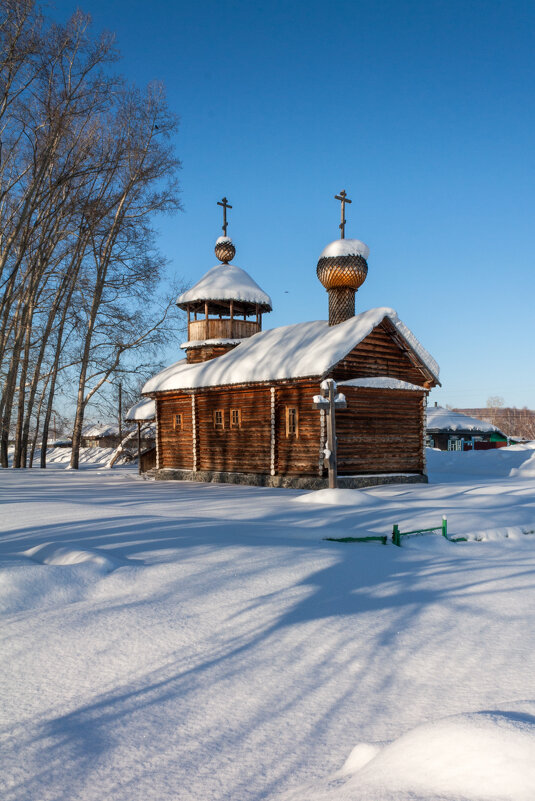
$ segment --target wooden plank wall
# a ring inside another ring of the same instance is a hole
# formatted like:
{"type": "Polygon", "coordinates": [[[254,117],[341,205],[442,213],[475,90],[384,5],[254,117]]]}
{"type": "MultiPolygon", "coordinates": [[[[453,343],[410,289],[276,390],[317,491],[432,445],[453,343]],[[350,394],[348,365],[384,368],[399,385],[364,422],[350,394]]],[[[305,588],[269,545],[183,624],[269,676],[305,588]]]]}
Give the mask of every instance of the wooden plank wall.
{"type": "Polygon", "coordinates": [[[156,447],[152,447],[147,449],[140,454],[140,472],[143,473],[148,471],[155,467],[156,467],[156,447]]]}
{"type": "MultiPolygon", "coordinates": [[[[424,429],[423,414],[425,393],[417,391],[343,387],[349,408],[337,412],[337,426],[340,474],[407,472],[423,472],[425,468],[423,446],[424,429]]],[[[271,386],[263,385],[203,390],[195,392],[197,454],[196,467],[200,470],[270,474],[272,465],[271,436],[271,386]],[[230,429],[230,412],[232,408],[241,409],[241,429],[230,429]],[[214,429],[214,412],[217,408],[223,411],[225,427],[221,430],[214,429]]],[[[275,473],[281,475],[318,475],[321,415],[312,405],[313,395],[320,393],[319,381],[304,380],[290,384],[278,384],[275,389],[275,473]],[[298,437],[286,436],[286,407],[298,408],[298,437]]],[[[164,396],[159,399],[159,467],[193,469],[192,394],[179,396],[164,396]],[[173,430],[173,419],[176,412],[183,415],[183,431],[173,430]]]]}
{"type": "Polygon", "coordinates": [[[196,392],[198,455],[198,470],[204,470],[260,473],[269,474],[271,459],[271,395],[269,386],[265,385],[258,387],[226,388],[196,392]],[[230,429],[230,409],[241,409],[241,429],[230,429]],[[223,410],[224,430],[214,430],[213,413],[217,408],[223,410]]]}
{"type": "Polygon", "coordinates": [[[191,395],[171,396],[167,395],[160,398],[158,402],[158,452],[160,468],[170,468],[193,469],[193,444],[191,395]],[[182,431],[177,431],[174,427],[174,415],[178,413],[182,414],[182,431]]]}
{"type": "MultiPolygon", "coordinates": [[[[270,474],[272,465],[271,411],[272,393],[269,385],[196,391],[195,396],[196,412],[197,470],[245,472],[270,474]],[[241,429],[230,428],[230,409],[241,409],[241,429]],[[214,429],[214,412],[217,408],[223,411],[224,429],[214,429]]],[[[295,385],[278,385],[275,390],[275,434],[274,465],[276,474],[290,474],[317,475],[319,458],[320,415],[312,406],[312,397],[319,392],[319,382],[308,382],[295,385]],[[298,437],[286,437],[286,405],[299,409],[298,437]]],[[[169,396],[159,398],[159,437],[160,467],[193,469],[193,449],[191,395],[169,396]],[[172,428],[175,413],[183,414],[183,429],[180,433],[172,428]]]]}
{"type": "Polygon", "coordinates": [[[320,414],[313,406],[313,396],[320,392],[320,381],[305,381],[299,383],[277,386],[276,393],[276,427],[277,473],[283,475],[318,475],[320,436],[320,414]],[[293,407],[298,408],[298,437],[287,436],[286,429],[286,407],[293,407]]]}
{"type": "Polygon", "coordinates": [[[233,349],[237,345],[207,345],[207,346],[196,348],[191,348],[187,350],[187,363],[197,363],[206,361],[223,355],[233,349]]]}
{"type": "Polygon", "coordinates": [[[347,399],[347,409],[337,412],[338,460],[340,474],[399,472],[424,472],[424,465],[422,439],[423,433],[422,404],[423,392],[407,390],[385,390],[368,388],[340,387],[347,399]]]}
{"type": "Polygon", "coordinates": [[[427,377],[415,366],[387,332],[381,324],[376,328],[332,370],[332,377],[337,381],[361,377],[388,376],[401,379],[417,385],[422,386],[427,377]]]}

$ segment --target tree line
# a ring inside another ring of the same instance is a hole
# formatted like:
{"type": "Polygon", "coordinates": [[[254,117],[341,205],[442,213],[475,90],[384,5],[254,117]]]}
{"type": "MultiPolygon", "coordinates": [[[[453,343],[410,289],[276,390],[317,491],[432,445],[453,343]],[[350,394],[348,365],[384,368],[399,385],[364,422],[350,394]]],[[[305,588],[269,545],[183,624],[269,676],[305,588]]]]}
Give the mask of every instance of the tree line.
{"type": "Polygon", "coordinates": [[[527,408],[507,407],[503,398],[497,395],[488,397],[486,407],[474,408],[460,408],[448,407],[456,411],[490,423],[494,425],[507,436],[514,438],[516,437],[528,440],[535,440],[535,411],[527,408]]]}
{"type": "Polygon", "coordinates": [[[167,336],[170,305],[155,301],[165,262],[156,249],[153,216],[179,209],[176,175],[179,164],[172,143],[178,121],[168,108],[163,87],[156,83],[143,90],[130,85],[113,70],[118,57],[112,34],[93,35],[89,17],[78,10],[64,25],[47,20],[32,0],[0,0],[0,465],[8,467],[8,442],[14,441],[13,467],[31,466],[37,448],[44,468],[52,418],[59,398],[72,400],[73,418],[71,467],[78,467],[84,415],[89,403],[114,377],[146,369],[155,349],[167,336]]]}

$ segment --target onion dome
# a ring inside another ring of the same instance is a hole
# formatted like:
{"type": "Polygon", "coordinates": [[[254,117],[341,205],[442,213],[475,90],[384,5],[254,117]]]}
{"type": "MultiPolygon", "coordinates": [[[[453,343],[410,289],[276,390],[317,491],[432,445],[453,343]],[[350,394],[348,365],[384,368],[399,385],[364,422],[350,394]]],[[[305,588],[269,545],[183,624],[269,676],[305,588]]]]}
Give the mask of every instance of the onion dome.
{"type": "Polygon", "coordinates": [[[367,259],[369,255],[369,247],[358,239],[340,239],[332,242],[322,251],[317,266],[317,277],[329,294],[329,325],[335,325],[355,315],[355,293],[362,284],[366,278],[368,270],[367,259]]]}
{"type": "Polygon", "coordinates": [[[223,263],[229,263],[234,257],[236,252],[235,247],[230,238],[226,236],[221,236],[216,240],[215,249],[215,256],[223,263]]]}

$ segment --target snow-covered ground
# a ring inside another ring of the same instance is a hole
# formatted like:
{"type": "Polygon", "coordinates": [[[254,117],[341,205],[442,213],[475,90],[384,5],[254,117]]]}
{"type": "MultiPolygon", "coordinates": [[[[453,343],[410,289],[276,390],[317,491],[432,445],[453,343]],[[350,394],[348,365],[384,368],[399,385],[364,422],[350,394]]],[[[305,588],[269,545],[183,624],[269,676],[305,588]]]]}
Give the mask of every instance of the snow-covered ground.
{"type": "Polygon", "coordinates": [[[283,798],[302,801],[452,801],[456,799],[533,801],[535,793],[535,444],[493,451],[443,454],[427,452],[432,484],[314,492],[141,480],[132,466],[107,471],[89,463],[78,473],[52,461],[48,470],[0,472],[0,628],[0,798],[4,801],[251,801],[283,798]],[[445,513],[451,536],[469,536],[470,542],[453,544],[434,534],[403,540],[403,546],[326,542],[322,538],[391,533],[394,522],[403,530],[439,525],[445,513]]]}
{"type": "MultiPolygon", "coordinates": [[[[82,447],[79,452],[79,462],[80,470],[89,467],[104,467],[115,452],[116,448],[88,447],[82,447]]],[[[53,447],[47,449],[47,467],[68,467],[71,456],[71,447],[53,447]]],[[[41,452],[38,448],[34,454],[33,467],[40,469],[40,458],[41,452]]],[[[10,448],[8,452],[8,458],[11,466],[14,449],[10,448]]],[[[119,457],[118,464],[125,460],[119,457]]]]}

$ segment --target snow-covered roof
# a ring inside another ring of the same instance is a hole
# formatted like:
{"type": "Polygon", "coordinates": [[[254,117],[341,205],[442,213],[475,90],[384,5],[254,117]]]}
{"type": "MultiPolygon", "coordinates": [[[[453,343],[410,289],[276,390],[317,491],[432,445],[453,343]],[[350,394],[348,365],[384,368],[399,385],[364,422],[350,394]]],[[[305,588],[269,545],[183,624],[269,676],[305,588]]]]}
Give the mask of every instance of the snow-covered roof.
{"type": "Polygon", "coordinates": [[[82,429],[82,436],[85,438],[98,438],[117,435],[119,434],[119,426],[114,424],[95,423],[97,424],[89,424],[82,429]]]}
{"type": "Polygon", "coordinates": [[[319,258],[330,258],[334,257],[355,255],[360,256],[367,260],[369,256],[369,247],[364,243],[357,239],[339,239],[332,242],[324,248],[319,258]]]}
{"type": "Polygon", "coordinates": [[[190,289],[179,296],[176,301],[178,305],[210,300],[233,300],[261,305],[272,308],[272,302],[270,296],[266,294],[246,271],[234,265],[228,264],[219,264],[210,270],[190,289]]]}
{"type": "Polygon", "coordinates": [[[432,406],[427,408],[427,431],[468,431],[497,432],[502,433],[499,428],[490,423],[438,406],[432,406]]]}
{"type": "Polygon", "coordinates": [[[377,376],[379,377],[371,377],[352,379],[345,381],[337,382],[339,386],[347,386],[360,387],[402,390],[425,391],[424,387],[391,377],[377,376]]]}
{"type": "Polygon", "coordinates": [[[128,421],[147,421],[155,419],[155,401],[150,398],[143,398],[128,410],[125,419],[128,421]]]}
{"type": "Polygon", "coordinates": [[[210,338],[212,339],[200,340],[192,340],[181,343],[180,348],[183,349],[193,349],[213,345],[211,346],[224,345],[237,345],[244,340],[241,338],[210,338]]]}
{"type": "Polygon", "coordinates": [[[378,308],[363,312],[335,326],[329,326],[326,321],[305,322],[261,332],[243,340],[236,348],[215,359],[195,364],[188,364],[183,360],[167,368],[149,380],[143,388],[143,393],[257,382],[261,382],[323,375],[327,373],[372,331],[383,319],[388,318],[433,376],[438,380],[439,370],[438,365],[399,318],[394,310],[387,308],[378,308]]]}

